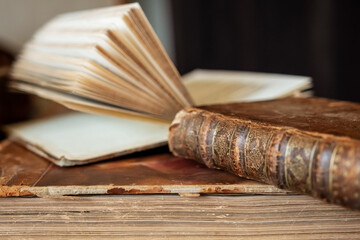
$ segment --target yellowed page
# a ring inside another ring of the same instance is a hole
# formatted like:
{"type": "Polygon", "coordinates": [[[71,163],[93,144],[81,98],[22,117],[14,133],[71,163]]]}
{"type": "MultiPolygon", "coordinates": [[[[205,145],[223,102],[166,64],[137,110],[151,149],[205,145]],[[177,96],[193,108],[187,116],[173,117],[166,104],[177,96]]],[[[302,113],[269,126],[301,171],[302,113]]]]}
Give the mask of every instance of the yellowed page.
{"type": "Polygon", "coordinates": [[[84,164],[93,160],[99,161],[111,157],[117,156],[166,144],[169,124],[162,122],[146,122],[133,119],[124,119],[112,117],[80,113],[73,113],[47,119],[31,121],[7,126],[7,130],[11,133],[11,138],[21,142],[30,149],[62,166],[84,164]]]}
{"type": "Polygon", "coordinates": [[[202,105],[224,103],[244,101],[253,101],[268,100],[286,96],[290,96],[304,89],[310,88],[312,86],[310,77],[279,74],[262,73],[219,70],[205,70],[197,69],[183,76],[184,84],[194,101],[196,105],[202,105]]]}

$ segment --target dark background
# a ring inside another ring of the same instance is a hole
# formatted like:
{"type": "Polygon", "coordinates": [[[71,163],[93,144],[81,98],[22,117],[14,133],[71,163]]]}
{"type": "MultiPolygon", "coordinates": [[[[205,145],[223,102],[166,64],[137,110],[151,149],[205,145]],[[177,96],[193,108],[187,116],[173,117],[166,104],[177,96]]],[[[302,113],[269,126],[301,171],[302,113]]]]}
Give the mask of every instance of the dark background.
{"type": "Polygon", "coordinates": [[[177,67],[182,74],[196,68],[243,70],[304,75],[313,77],[315,95],[318,96],[360,102],[359,84],[360,54],[360,27],[360,1],[310,0],[294,0],[290,1],[280,0],[240,0],[206,1],[172,0],[172,7],[173,12],[177,67]]]}

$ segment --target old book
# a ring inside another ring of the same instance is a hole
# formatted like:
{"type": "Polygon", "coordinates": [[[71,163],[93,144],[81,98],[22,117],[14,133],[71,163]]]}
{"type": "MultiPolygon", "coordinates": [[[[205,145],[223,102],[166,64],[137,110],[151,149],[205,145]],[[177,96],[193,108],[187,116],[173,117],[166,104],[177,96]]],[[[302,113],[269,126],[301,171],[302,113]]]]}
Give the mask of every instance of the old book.
{"type": "Polygon", "coordinates": [[[169,147],[174,155],[196,160],[212,168],[219,168],[233,173],[239,176],[275,185],[280,188],[309,194],[327,201],[341,204],[356,209],[360,209],[360,104],[319,98],[285,98],[278,100],[215,105],[198,108],[189,108],[179,112],[170,127],[169,140],[169,147]]]}
{"type": "Polygon", "coordinates": [[[139,5],[135,3],[115,7],[78,12],[60,15],[40,29],[24,48],[12,70],[12,79],[10,86],[14,89],[31,93],[60,103],[72,109],[88,113],[108,116],[96,116],[85,114],[75,114],[62,117],[14,125],[7,128],[12,138],[59,165],[64,166],[79,165],[154,147],[167,144],[167,129],[175,115],[182,108],[197,105],[238,101],[247,101],[262,100],[294,95],[302,95],[301,91],[311,86],[311,81],[309,77],[229,71],[196,70],[181,78],[147,20],[139,5]],[[121,120],[113,117],[121,117],[121,120]]]}

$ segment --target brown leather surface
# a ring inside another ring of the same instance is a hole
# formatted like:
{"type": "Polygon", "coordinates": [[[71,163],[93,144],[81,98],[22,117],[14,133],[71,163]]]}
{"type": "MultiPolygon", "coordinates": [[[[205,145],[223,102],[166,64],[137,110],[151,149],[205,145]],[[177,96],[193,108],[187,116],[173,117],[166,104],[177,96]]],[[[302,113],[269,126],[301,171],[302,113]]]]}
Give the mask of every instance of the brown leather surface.
{"type": "Polygon", "coordinates": [[[200,193],[253,193],[264,194],[285,192],[272,186],[241,178],[223,171],[209,169],[198,163],[171,155],[167,149],[163,148],[143,153],[133,154],[126,157],[120,157],[106,162],[76,167],[63,168],[58,166],[14,143],[7,140],[0,144],[0,196],[45,195],[110,194],[168,193],[189,194],[200,193]]]}
{"type": "Polygon", "coordinates": [[[302,130],[336,135],[339,136],[346,136],[360,140],[360,104],[342,101],[333,100],[322,98],[285,98],[269,101],[243,103],[236,103],[216,105],[206,106],[199,107],[199,108],[213,112],[222,114],[226,116],[244,119],[255,122],[260,122],[263,124],[292,127],[302,130]]]}

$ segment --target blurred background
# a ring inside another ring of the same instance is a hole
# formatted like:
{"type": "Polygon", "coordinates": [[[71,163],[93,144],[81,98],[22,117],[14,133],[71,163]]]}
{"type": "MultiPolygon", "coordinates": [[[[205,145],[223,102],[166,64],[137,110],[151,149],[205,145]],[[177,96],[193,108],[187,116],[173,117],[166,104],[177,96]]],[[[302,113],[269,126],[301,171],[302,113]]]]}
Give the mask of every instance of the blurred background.
{"type": "MultiPolygon", "coordinates": [[[[359,83],[358,72],[360,68],[360,1],[310,0],[295,0],[291,1],[281,0],[217,0],[140,0],[139,2],[181,75],[196,68],[240,70],[291,74],[311,76],[314,81],[314,94],[318,96],[360,102],[359,83]]],[[[56,0],[0,0],[0,125],[28,118],[46,105],[25,95],[8,93],[5,88],[6,82],[6,72],[23,45],[41,25],[60,13],[85,9],[103,7],[132,2],[117,0],[74,0],[70,1],[56,0]]]]}

